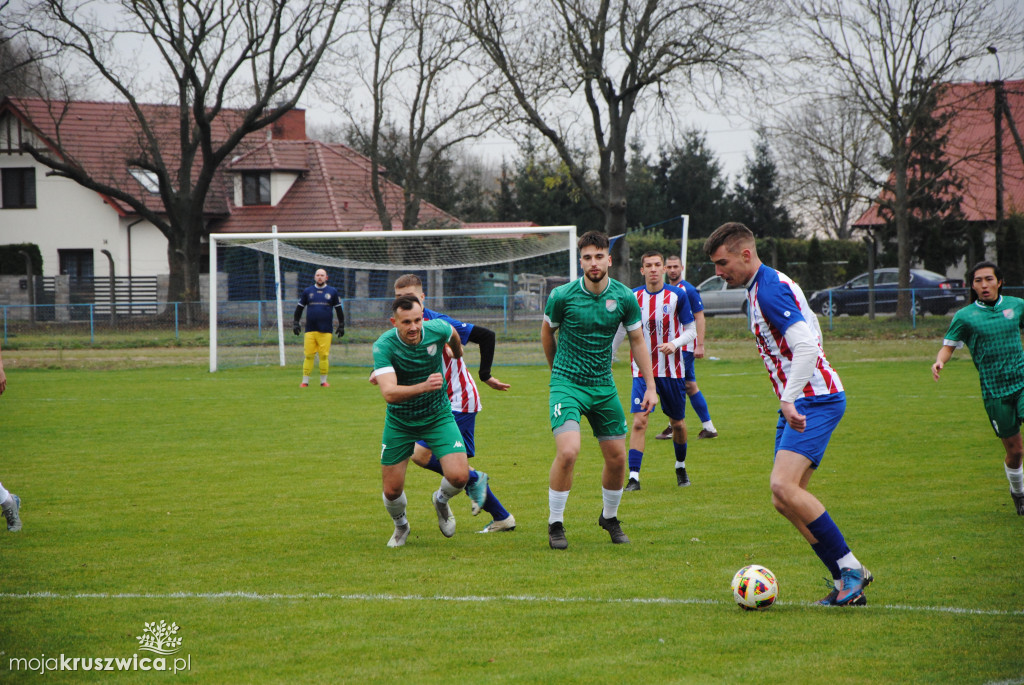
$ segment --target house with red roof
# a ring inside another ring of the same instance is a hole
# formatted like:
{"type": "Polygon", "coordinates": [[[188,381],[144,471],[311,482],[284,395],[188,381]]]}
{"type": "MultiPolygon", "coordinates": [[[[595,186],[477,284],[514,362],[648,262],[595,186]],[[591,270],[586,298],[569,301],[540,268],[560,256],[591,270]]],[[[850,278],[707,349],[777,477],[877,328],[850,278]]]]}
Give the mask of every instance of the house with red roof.
{"type": "MultiPolygon", "coordinates": [[[[165,277],[168,272],[167,240],[159,230],[120,201],[53,174],[22,148],[27,144],[65,150],[64,161],[86,168],[93,176],[118,189],[126,189],[158,210],[163,207],[153,175],[129,161],[139,156],[139,125],[126,103],[55,102],[31,98],[10,98],[0,101],[0,244],[32,243],[39,246],[43,259],[43,275],[88,278],[108,275],[108,255],[117,276],[165,277]]],[[[216,177],[202,214],[211,232],[269,232],[275,224],[281,232],[381,230],[370,188],[371,160],[346,146],[307,139],[304,110],[293,110],[267,129],[250,135],[216,177]]],[[[155,136],[176,136],[176,106],[143,105],[155,136]]],[[[421,227],[461,227],[463,222],[425,201],[420,208],[421,227]]],[[[387,203],[397,230],[401,230],[403,193],[400,187],[382,178],[387,203]]],[[[224,136],[232,113],[226,112],[224,136]]]]}
{"type": "MultiPolygon", "coordinates": [[[[971,82],[951,84],[944,88],[938,104],[939,109],[951,110],[953,114],[948,124],[947,158],[951,161],[954,172],[962,182],[962,209],[967,221],[980,226],[990,234],[996,223],[996,166],[997,140],[995,120],[996,84],[971,82]]],[[[1010,114],[1002,120],[1003,217],[1016,213],[1024,215],[1024,150],[1019,149],[1010,123],[1024,137],[1024,80],[1001,82],[1010,114]]],[[[854,228],[879,228],[884,222],[876,202],[854,224],[854,228]]],[[[990,237],[986,242],[991,245],[995,240],[990,237]]]]}

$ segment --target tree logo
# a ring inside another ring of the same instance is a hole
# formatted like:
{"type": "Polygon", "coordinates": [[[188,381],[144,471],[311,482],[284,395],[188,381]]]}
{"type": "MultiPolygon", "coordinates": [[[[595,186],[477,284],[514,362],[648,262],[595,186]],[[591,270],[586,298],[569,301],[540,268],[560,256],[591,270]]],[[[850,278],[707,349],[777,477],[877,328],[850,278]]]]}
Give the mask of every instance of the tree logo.
{"type": "Polygon", "coordinates": [[[139,642],[139,649],[165,655],[173,654],[181,650],[182,637],[173,637],[178,632],[179,628],[176,623],[167,624],[163,619],[158,624],[145,621],[143,635],[135,637],[139,642]]]}

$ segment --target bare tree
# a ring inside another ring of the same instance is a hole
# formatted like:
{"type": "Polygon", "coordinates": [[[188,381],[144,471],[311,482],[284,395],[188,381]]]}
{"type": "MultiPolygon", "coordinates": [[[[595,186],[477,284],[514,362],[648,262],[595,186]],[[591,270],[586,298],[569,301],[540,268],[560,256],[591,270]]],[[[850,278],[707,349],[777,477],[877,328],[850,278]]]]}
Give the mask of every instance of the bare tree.
{"type": "Polygon", "coordinates": [[[812,46],[803,56],[814,72],[802,81],[809,83],[841,83],[850,94],[849,104],[868,117],[885,141],[884,155],[889,161],[888,180],[878,179],[878,184],[885,192],[879,197],[889,198],[896,226],[899,270],[898,318],[910,319],[909,274],[911,254],[908,215],[908,172],[914,141],[912,132],[931,112],[938,88],[965,75],[967,67],[986,54],[986,46],[1003,43],[1011,36],[1020,41],[1019,8],[1001,6],[998,0],[788,0],[788,5],[797,21],[798,29],[812,46]]]}
{"type": "Polygon", "coordinates": [[[339,98],[335,91],[333,98],[354,123],[350,134],[357,136],[356,147],[367,152],[371,160],[370,184],[383,230],[392,230],[394,221],[381,175],[385,160],[402,165],[400,169],[388,168],[391,177],[401,182],[403,215],[397,218],[405,230],[417,227],[428,173],[445,162],[455,148],[490,131],[496,123],[494,101],[497,80],[466,59],[472,47],[466,30],[434,0],[363,0],[363,35],[368,39],[344,57],[349,71],[354,73],[363,88],[339,98]],[[362,115],[361,102],[370,104],[370,116],[362,115]]]}
{"type": "Polygon", "coordinates": [[[852,223],[868,206],[875,186],[873,180],[879,177],[877,139],[867,117],[841,96],[824,99],[816,99],[786,113],[772,132],[778,147],[784,185],[798,214],[802,215],[806,223],[832,237],[845,240],[851,238],[852,223]]]}
{"type": "MultiPolygon", "coordinates": [[[[574,182],[592,205],[602,213],[608,234],[621,235],[626,229],[626,181],[628,144],[633,117],[672,105],[672,97],[688,98],[721,87],[724,78],[742,74],[756,58],[755,35],[766,24],[768,4],[757,0],[730,0],[690,2],[675,0],[600,0],[541,0],[532,3],[513,0],[462,0],[458,12],[474,34],[482,50],[507,83],[511,118],[537,130],[557,151],[574,182]],[[586,180],[593,156],[597,156],[597,187],[586,180]]],[[[625,268],[624,258],[615,262],[625,268]]]]}
{"type": "Polygon", "coordinates": [[[334,27],[344,0],[305,1],[187,0],[96,3],[88,0],[43,0],[4,14],[0,29],[28,37],[40,45],[43,58],[57,60],[73,56],[127,104],[132,114],[126,136],[131,142],[122,153],[125,165],[150,172],[159,183],[160,208],[147,204],[142,187],[122,184],[82,166],[62,143],[60,132],[68,103],[53,102],[51,109],[56,135],[43,146],[25,145],[25,150],[55,173],[123,203],[159,229],[168,240],[171,299],[192,302],[198,300],[201,245],[209,230],[203,214],[216,170],[250,134],[274,123],[295,105],[333,37],[334,27]],[[153,95],[173,102],[171,122],[167,121],[168,107],[152,107],[140,103],[153,95]],[[152,56],[149,73],[155,82],[143,81],[145,57],[152,56]],[[159,135],[169,127],[173,135],[159,135]]]}

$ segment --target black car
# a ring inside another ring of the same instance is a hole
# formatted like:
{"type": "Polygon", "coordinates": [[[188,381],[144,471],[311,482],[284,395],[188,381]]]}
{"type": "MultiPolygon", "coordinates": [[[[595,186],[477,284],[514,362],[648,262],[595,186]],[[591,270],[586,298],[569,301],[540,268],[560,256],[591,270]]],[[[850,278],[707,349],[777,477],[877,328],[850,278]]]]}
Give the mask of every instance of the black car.
{"type": "MultiPolygon", "coordinates": [[[[942,315],[967,303],[966,292],[963,279],[951,279],[932,271],[921,269],[910,269],[910,285],[913,295],[916,314],[932,313],[942,315]]],[[[869,301],[868,273],[864,273],[835,288],[815,292],[809,299],[810,306],[817,313],[827,316],[835,316],[843,313],[854,314],[867,314],[869,301]]],[[[898,268],[882,268],[874,271],[875,312],[895,312],[898,290],[898,268]]]]}

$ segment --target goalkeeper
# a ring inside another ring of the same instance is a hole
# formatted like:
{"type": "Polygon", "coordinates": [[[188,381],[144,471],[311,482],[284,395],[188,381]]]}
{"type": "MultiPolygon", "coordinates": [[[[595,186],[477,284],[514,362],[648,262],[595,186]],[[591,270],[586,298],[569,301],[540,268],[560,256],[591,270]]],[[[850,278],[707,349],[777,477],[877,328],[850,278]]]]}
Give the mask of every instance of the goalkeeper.
{"type": "Polygon", "coordinates": [[[300,387],[308,387],[310,375],[313,368],[314,355],[319,355],[320,387],[328,387],[329,355],[332,338],[332,307],[338,318],[338,325],[335,331],[340,340],[344,335],[345,319],[339,292],[334,288],[327,285],[328,273],[322,268],[315,272],[314,285],[307,287],[301,294],[294,315],[293,330],[295,335],[300,335],[302,312],[308,307],[304,345],[303,375],[300,387]]]}

